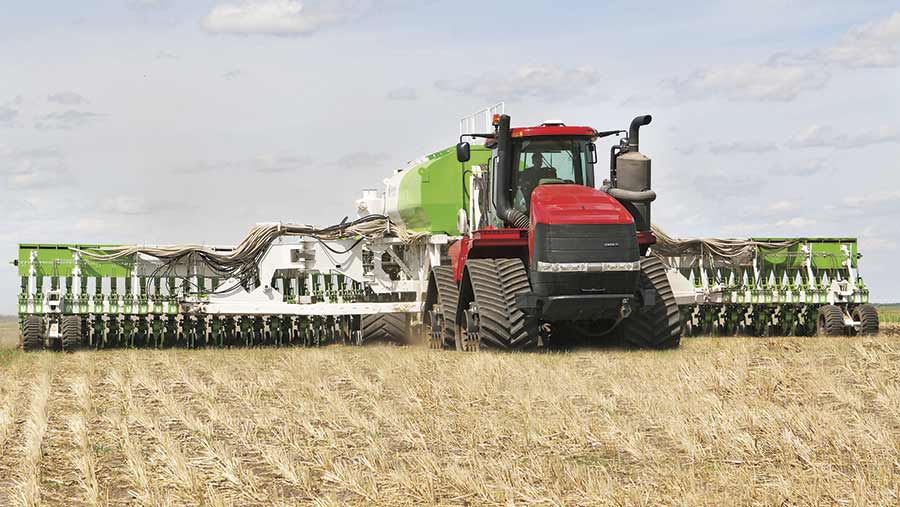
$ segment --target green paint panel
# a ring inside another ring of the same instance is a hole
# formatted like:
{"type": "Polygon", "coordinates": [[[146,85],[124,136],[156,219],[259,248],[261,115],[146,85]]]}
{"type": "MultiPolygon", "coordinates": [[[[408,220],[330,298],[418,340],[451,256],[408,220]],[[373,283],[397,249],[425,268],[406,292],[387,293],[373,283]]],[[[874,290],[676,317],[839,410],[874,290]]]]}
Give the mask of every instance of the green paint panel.
{"type": "Polygon", "coordinates": [[[467,209],[468,172],[474,164],[486,168],[491,156],[491,150],[481,145],[471,145],[471,161],[462,164],[456,160],[455,146],[429,155],[425,161],[409,169],[400,182],[398,200],[399,214],[409,229],[420,232],[445,233],[451,235],[460,235],[457,225],[458,209],[467,209]]]}
{"type": "Polygon", "coordinates": [[[762,265],[769,268],[790,269],[797,269],[802,267],[806,255],[801,249],[803,244],[809,245],[812,255],[812,261],[813,269],[822,269],[831,270],[844,268],[847,256],[841,247],[848,247],[851,254],[852,267],[857,268],[858,247],[856,238],[752,238],[752,240],[763,242],[800,241],[797,245],[783,249],[759,249],[758,255],[762,265]]]}
{"type": "MultiPolygon", "coordinates": [[[[37,257],[35,265],[37,276],[66,277],[71,276],[75,267],[73,247],[78,249],[102,251],[106,248],[113,247],[118,245],[59,244],[19,244],[18,269],[19,276],[29,276],[32,263],[31,258],[33,252],[37,252],[37,257]]],[[[99,261],[83,257],[81,264],[81,277],[127,277],[131,275],[133,262],[129,259],[114,262],[108,261],[99,261]]]]}

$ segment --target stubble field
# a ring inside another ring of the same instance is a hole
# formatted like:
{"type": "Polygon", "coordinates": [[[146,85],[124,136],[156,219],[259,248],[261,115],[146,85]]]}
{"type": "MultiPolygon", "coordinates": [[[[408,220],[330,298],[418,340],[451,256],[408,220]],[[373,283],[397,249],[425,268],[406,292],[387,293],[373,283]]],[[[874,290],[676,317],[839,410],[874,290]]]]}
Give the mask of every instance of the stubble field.
{"type": "MultiPolygon", "coordinates": [[[[663,352],[608,350],[518,354],[467,354],[396,347],[179,351],[111,351],[68,354],[0,352],[0,505],[879,505],[898,505],[900,494],[900,329],[892,325],[881,336],[870,338],[698,338],[686,340],[680,350],[663,352]]],[[[0,322],[5,343],[15,343],[14,322],[0,322]]]]}

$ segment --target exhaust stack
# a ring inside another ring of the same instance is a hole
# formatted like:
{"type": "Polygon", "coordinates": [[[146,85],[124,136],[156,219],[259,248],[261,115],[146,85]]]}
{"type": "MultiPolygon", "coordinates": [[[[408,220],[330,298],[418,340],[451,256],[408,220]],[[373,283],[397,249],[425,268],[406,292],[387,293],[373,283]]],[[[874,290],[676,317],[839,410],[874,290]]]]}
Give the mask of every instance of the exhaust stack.
{"type": "Polygon", "coordinates": [[[629,202],[634,208],[634,214],[637,232],[650,232],[651,224],[651,203],[656,197],[655,192],[651,190],[651,159],[642,154],[639,150],[639,135],[640,127],[649,124],[652,120],[651,115],[642,115],[634,118],[631,123],[625,151],[615,159],[616,177],[616,187],[608,190],[609,194],[620,200],[629,202]]]}

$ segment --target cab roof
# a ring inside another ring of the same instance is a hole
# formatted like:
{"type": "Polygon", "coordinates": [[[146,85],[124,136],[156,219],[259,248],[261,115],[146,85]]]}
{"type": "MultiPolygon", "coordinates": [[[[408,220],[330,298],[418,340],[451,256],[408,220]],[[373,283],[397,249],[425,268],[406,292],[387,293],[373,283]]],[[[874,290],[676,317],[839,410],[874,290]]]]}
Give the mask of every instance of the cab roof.
{"type": "Polygon", "coordinates": [[[549,136],[581,136],[593,138],[596,137],[596,132],[593,128],[585,126],[546,125],[539,126],[511,128],[511,137],[515,138],[524,137],[549,136]]]}

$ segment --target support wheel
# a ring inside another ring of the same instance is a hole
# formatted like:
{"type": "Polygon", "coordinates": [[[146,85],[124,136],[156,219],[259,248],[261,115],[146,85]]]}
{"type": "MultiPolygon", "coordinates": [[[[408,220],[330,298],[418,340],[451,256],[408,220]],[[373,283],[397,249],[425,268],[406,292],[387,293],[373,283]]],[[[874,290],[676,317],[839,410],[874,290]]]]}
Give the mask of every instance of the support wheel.
{"type": "Polygon", "coordinates": [[[82,346],[82,318],[77,315],[64,315],[61,320],[61,333],[62,349],[66,352],[73,352],[82,346]]]}
{"type": "Polygon", "coordinates": [[[521,259],[474,259],[467,262],[464,276],[463,289],[460,294],[460,308],[464,309],[456,318],[458,333],[475,333],[474,337],[460,338],[461,344],[456,347],[470,350],[485,347],[509,350],[527,349],[537,346],[540,339],[537,321],[520,310],[516,304],[517,295],[530,292],[530,284],[527,271],[521,259]]]}
{"type": "Polygon", "coordinates": [[[629,345],[641,348],[664,349],[679,347],[682,331],[681,313],[668,280],[665,267],[660,260],[650,257],[641,258],[641,270],[638,299],[642,301],[645,296],[652,299],[652,304],[635,309],[630,316],[623,321],[620,327],[622,340],[629,345]]]}
{"type": "Polygon", "coordinates": [[[30,315],[25,318],[22,334],[23,335],[22,346],[23,350],[27,352],[34,351],[38,351],[44,349],[44,324],[42,316],[30,315]]]}
{"type": "Polygon", "coordinates": [[[818,336],[840,336],[845,334],[844,326],[843,313],[842,309],[835,305],[824,305],[818,309],[818,315],[816,331],[818,336]]]}
{"type": "Polygon", "coordinates": [[[426,312],[424,322],[425,339],[429,349],[434,349],[438,350],[444,348],[443,333],[443,317],[441,313],[431,310],[426,312]]]}
{"type": "Polygon", "coordinates": [[[456,350],[462,352],[476,352],[480,350],[481,346],[481,340],[479,332],[480,325],[478,313],[477,312],[474,303],[470,303],[470,308],[463,312],[463,321],[457,334],[456,343],[456,350]]]}
{"type": "Polygon", "coordinates": [[[409,323],[407,314],[403,313],[386,313],[382,314],[363,315],[361,319],[361,344],[366,344],[374,342],[390,342],[400,344],[404,344],[408,343],[409,331],[409,323]]]}
{"type": "Polygon", "coordinates": [[[864,304],[854,308],[852,312],[852,316],[854,320],[860,323],[859,331],[858,335],[869,336],[879,334],[879,318],[877,310],[872,304],[864,304]]]}

